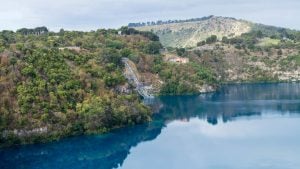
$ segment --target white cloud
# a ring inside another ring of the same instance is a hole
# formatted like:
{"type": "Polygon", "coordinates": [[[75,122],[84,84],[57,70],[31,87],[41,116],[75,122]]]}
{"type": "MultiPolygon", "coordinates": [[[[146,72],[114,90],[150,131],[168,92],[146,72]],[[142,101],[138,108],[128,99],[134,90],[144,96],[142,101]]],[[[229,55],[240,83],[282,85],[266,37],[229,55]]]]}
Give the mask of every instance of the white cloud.
{"type": "Polygon", "coordinates": [[[281,26],[300,29],[300,24],[298,16],[300,16],[300,1],[296,0],[288,0],[284,1],[276,0],[267,0],[263,1],[257,0],[230,0],[226,1],[222,0],[138,0],[46,0],[42,1],[34,0],[0,0],[0,30],[5,29],[11,29],[15,30],[22,27],[46,26],[53,30],[57,30],[62,27],[66,29],[89,30],[104,27],[118,27],[125,25],[129,22],[133,22],[155,20],[180,19],[205,16],[210,15],[229,16],[246,19],[271,25],[281,26]]]}

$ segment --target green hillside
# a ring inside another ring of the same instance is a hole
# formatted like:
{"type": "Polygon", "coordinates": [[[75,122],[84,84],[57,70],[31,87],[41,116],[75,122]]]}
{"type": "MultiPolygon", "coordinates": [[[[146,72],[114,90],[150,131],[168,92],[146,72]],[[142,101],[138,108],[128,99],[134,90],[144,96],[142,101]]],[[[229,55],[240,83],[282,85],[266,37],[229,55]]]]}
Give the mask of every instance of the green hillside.
{"type": "Polygon", "coordinates": [[[134,35],[120,36],[117,30],[100,30],[89,32],[62,31],[58,33],[48,32],[35,32],[36,29],[22,29],[16,32],[6,31],[0,32],[0,125],[1,136],[0,144],[15,144],[37,142],[56,139],[70,135],[88,133],[105,132],[118,127],[146,122],[151,119],[149,108],[142,104],[138,94],[129,88],[127,93],[122,92],[118,89],[128,83],[122,74],[123,68],[121,58],[130,55],[142,55],[147,54],[147,47],[153,43],[147,35],[138,32],[134,35]]]}
{"type": "Polygon", "coordinates": [[[132,23],[128,25],[138,30],[147,31],[151,31],[159,36],[162,44],[166,47],[195,47],[198,42],[205,40],[212,35],[216,35],[219,40],[220,40],[224,37],[232,38],[240,36],[245,33],[260,31],[267,35],[280,36],[285,36],[289,33],[294,32],[294,31],[287,29],[280,28],[258,24],[243,20],[239,20],[234,18],[226,17],[211,16],[207,17],[177,21],[168,21],[164,22],[160,21],[157,22],[139,23],[134,24],[132,23]]]}
{"type": "Polygon", "coordinates": [[[23,28],[15,32],[11,31],[0,31],[0,146],[48,141],[79,134],[89,134],[106,132],[119,127],[143,123],[151,121],[151,108],[143,104],[136,89],[138,85],[134,84],[128,77],[128,65],[130,65],[140,84],[150,87],[149,91],[154,95],[175,95],[203,93],[216,91],[220,85],[225,83],[282,82],[300,81],[300,32],[288,29],[273,27],[230,18],[209,16],[204,18],[179,21],[173,21],[144,24],[132,24],[136,29],[124,27],[117,30],[111,29],[107,30],[103,29],[87,32],[61,30],[57,33],[48,31],[47,27],[40,27],[32,29],[23,28]],[[127,58],[128,64],[124,65],[121,58],[127,58]]]}

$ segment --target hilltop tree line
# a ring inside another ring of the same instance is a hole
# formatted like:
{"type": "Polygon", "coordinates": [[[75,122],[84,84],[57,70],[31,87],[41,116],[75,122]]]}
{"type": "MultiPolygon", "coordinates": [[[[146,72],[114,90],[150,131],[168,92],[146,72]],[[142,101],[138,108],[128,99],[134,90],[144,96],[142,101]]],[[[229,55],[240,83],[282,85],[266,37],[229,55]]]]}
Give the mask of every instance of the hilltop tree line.
{"type": "Polygon", "coordinates": [[[176,23],[193,22],[207,20],[213,17],[213,15],[211,15],[209,16],[200,18],[196,18],[181,20],[171,20],[165,21],[159,20],[155,22],[154,21],[150,22],[146,22],[130,23],[128,25],[128,27],[134,27],[151,26],[158,25],[169,24],[176,23]]]}
{"type": "Polygon", "coordinates": [[[120,29],[121,33],[121,34],[126,35],[141,35],[148,38],[152,41],[159,41],[159,37],[155,34],[153,32],[147,31],[139,31],[133,28],[125,27],[123,27],[120,29]]]}
{"type": "Polygon", "coordinates": [[[24,35],[31,35],[29,34],[39,35],[44,34],[49,32],[47,27],[43,27],[45,26],[41,27],[37,27],[33,29],[24,28],[17,30],[17,33],[20,33],[24,35]]]}

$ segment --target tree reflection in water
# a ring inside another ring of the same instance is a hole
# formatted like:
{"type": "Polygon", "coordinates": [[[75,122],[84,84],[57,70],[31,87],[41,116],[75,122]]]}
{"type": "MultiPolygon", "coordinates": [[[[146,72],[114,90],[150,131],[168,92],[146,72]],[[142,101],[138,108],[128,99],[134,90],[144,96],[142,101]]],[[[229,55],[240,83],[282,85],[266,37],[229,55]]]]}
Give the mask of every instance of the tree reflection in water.
{"type": "Polygon", "coordinates": [[[140,143],[155,139],[166,125],[173,120],[181,120],[188,121],[192,118],[197,118],[202,119],[213,125],[217,125],[219,120],[221,120],[226,123],[241,117],[253,117],[260,116],[265,113],[273,112],[288,113],[298,113],[300,109],[300,84],[254,84],[250,85],[230,85],[224,86],[218,91],[214,93],[190,96],[170,96],[160,97],[153,100],[149,101],[154,112],[153,121],[148,124],[141,125],[119,129],[107,134],[100,135],[72,137],[55,142],[44,144],[31,145],[0,149],[0,169],[13,168],[29,168],[33,169],[38,168],[70,168],[74,169],[81,168],[90,168],[107,169],[116,168],[122,165],[124,161],[130,153],[131,148],[135,147],[140,143]]]}

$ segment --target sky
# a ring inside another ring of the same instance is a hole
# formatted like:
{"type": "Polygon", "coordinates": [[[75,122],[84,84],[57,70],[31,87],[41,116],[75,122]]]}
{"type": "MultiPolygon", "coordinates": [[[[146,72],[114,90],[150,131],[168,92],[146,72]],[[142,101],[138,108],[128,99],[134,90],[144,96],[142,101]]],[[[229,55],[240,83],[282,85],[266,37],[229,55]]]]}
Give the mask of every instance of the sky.
{"type": "Polygon", "coordinates": [[[300,0],[0,0],[0,30],[16,30],[23,27],[30,28],[41,26],[46,26],[52,31],[57,31],[61,28],[68,30],[82,30],[87,31],[102,28],[118,28],[131,22],[142,22],[164,20],[197,18],[211,15],[233,17],[237,18],[265,24],[296,29],[300,30],[300,0]]]}

